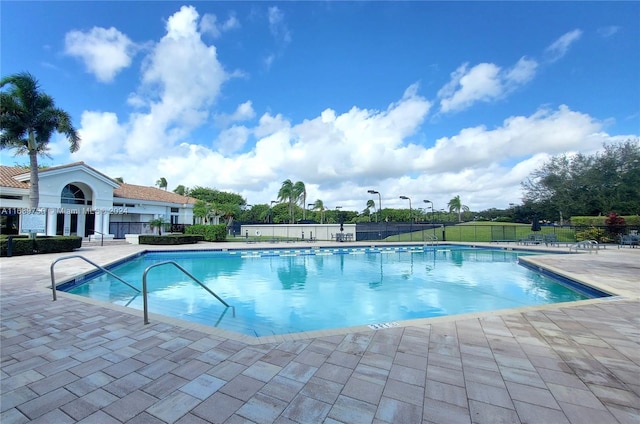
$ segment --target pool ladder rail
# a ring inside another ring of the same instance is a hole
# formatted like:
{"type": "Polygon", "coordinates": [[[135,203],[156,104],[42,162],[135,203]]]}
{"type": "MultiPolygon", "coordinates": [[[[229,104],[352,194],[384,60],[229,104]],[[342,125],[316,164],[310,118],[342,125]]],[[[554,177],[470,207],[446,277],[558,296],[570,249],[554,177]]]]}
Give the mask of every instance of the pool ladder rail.
{"type": "Polygon", "coordinates": [[[429,245],[434,246],[432,245],[437,245],[438,239],[437,235],[427,234],[422,235],[426,238],[424,245],[429,245]]]}
{"type": "MultiPolygon", "coordinates": [[[[217,325],[226,313],[228,308],[232,308],[234,318],[235,316],[235,307],[230,305],[205,285],[198,279],[181,266],[174,261],[165,261],[153,264],[147,267],[143,273],[142,291],[143,299],[143,304],[144,324],[149,324],[148,313],[147,288],[147,274],[151,269],[159,266],[171,264],[179,269],[217,299],[227,308],[219,319],[217,325]]],[[[50,266],[51,281],[53,297],[53,301],[57,301],[54,267],[58,262],[69,259],[78,258],[83,260],[120,281],[134,290],[139,294],[141,291],[120,277],[103,267],[80,255],[72,255],[56,259],[50,266]]]]}

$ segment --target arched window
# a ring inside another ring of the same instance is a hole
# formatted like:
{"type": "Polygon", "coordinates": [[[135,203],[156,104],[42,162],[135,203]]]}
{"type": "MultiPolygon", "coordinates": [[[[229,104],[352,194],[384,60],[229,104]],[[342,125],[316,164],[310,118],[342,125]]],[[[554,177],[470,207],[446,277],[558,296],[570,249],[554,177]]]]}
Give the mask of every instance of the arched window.
{"type": "Polygon", "coordinates": [[[67,184],[63,189],[61,195],[61,204],[86,204],[84,194],[82,190],[78,186],[71,184],[67,184]]]}

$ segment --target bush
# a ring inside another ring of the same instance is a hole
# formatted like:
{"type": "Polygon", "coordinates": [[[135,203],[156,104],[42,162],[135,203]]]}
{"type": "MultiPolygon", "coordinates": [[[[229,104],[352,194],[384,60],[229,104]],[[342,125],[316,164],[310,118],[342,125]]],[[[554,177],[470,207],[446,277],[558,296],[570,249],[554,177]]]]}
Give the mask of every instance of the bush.
{"type": "Polygon", "coordinates": [[[225,224],[221,224],[217,225],[193,225],[185,228],[185,234],[193,234],[202,235],[205,241],[210,241],[214,242],[225,241],[227,234],[227,228],[225,224]]]}
{"type": "Polygon", "coordinates": [[[610,243],[616,241],[613,237],[605,232],[602,228],[591,227],[583,230],[576,231],[576,241],[595,240],[599,243],[610,243]]]}
{"type": "MultiPolygon", "coordinates": [[[[82,237],[76,236],[44,236],[29,240],[28,236],[12,236],[12,256],[28,255],[33,254],[47,253],[70,252],[81,247],[82,243],[82,237]]],[[[6,257],[8,253],[8,246],[9,240],[7,236],[0,238],[0,256],[6,257]]]]}
{"type": "Polygon", "coordinates": [[[174,235],[166,235],[162,236],[152,235],[140,235],[138,240],[139,244],[158,245],[171,245],[190,244],[194,244],[204,240],[203,236],[199,235],[190,235],[176,234],[174,235]]]}

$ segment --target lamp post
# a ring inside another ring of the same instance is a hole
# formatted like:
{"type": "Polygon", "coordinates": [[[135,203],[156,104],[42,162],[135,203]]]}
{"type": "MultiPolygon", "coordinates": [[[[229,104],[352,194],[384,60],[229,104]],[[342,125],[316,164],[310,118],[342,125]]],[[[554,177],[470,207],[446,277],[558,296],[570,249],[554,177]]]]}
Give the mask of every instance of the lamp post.
{"type": "MultiPolygon", "coordinates": [[[[433,221],[435,217],[433,206],[433,202],[429,200],[423,200],[424,204],[425,203],[431,204],[432,220],[430,221],[433,221]]],[[[435,238],[435,227],[433,224],[433,222],[431,222],[434,236],[435,238]]]]}
{"type": "Polygon", "coordinates": [[[270,223],[273,224],[273,204],[278,202],[274,200],[273,199],[270,203],[270,223]]]}
{"type": "Polygon", "coordinates": [[[413,233],[412,230],[412,211],[411,200],[409,197],[405,196],[401,196],[398,198],[402,199],[410,201],[409,202],[409,212],[410,228],[410,232],[411,242],[412,240],[413,233]]]}
{"type": "Polygon", "coordinates": [[[314,206],[314,203],[308,203],[307,206],[307,208],[314,206]]]}
{"type": "Polygon", "coordinates": [[[381,211],[382,209],[381,200],[381,196],[379,192],[375,190],[368,190],[368,193],[371,194],[377,194],[379,198],[378,209],[379,221],[382,221],[381,211]]]}

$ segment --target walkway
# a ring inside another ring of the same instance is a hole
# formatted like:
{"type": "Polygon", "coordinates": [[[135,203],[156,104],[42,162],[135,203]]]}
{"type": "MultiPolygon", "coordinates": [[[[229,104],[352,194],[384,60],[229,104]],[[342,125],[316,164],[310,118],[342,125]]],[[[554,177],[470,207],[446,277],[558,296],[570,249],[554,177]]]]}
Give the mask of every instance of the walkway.
{"type": "MultiPolygon", "coordinates": [[[[613,247],[594,254],[539,256],[533,261],[614,292],[617,296],[608,299],[412,322],[410,326],[373,331],[366,328],[253,343],[152,316],[150,325],[143,325],[142,314],[75,299],[63,293],[55,303],[51,301],[49,266],[58,254],[0,259],[1,319],[0,423],[15,423],[283,423],[640,423],[640,249],[613,247]]],[[[142,249],[139,245],[86,247],[77,252],[103,265],[142,249]]],[[[89,267],[81,261],[71,260],[55,266],[58,282],[89,267]]],[[[225,243],[224,248],[267,246],[225,243]]]]}

